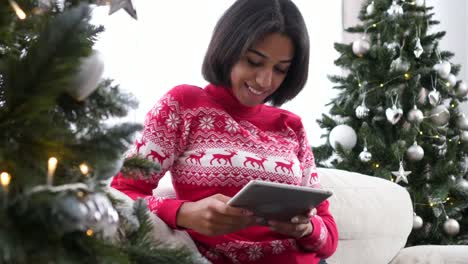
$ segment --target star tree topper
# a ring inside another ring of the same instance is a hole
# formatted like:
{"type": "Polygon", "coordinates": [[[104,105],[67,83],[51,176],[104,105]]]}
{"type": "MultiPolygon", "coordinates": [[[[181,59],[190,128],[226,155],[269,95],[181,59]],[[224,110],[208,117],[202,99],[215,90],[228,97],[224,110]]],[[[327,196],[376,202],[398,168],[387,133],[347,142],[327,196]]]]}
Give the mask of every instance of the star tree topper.
{"type": "Polygon", "coordinates": [[[110,15],[123,8],[130,16],[136,20],[137,20],[137,13],[134,7],[133,8],[132,0],[110,0],[110,6],[109,15],[110,15]]]}
{"type": "Polygon", "coordinates": [[[397,183],[401,181],[401,180],[405,182],[406,183],[408,183],[407,176],[412,172],[410,171],[405,171],[404,167],[403,166],[403,161],[400,161],[399,170],[397,171],[392,171],[392,174],[396,176],[397,177],[395,182],[397,183]]]}

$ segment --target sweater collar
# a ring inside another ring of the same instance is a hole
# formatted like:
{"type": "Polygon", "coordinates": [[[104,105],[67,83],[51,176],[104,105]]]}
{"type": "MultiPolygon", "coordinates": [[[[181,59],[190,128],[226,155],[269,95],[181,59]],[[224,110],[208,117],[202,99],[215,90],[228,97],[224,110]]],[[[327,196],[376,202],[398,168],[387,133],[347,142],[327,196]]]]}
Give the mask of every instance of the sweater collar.
{"type": "Polygon", "coordinates": [[[227,87],[219,86],[212,84],[208,84],[205,88],[206,92],[218,102],[219,102],[228,113],[232,115],[241,116],[250,116],[255,114],[259,112],[262,108],[264,104],[257,105],[252,107],[243,105],[234,95],[231,88],[227,87]]]}

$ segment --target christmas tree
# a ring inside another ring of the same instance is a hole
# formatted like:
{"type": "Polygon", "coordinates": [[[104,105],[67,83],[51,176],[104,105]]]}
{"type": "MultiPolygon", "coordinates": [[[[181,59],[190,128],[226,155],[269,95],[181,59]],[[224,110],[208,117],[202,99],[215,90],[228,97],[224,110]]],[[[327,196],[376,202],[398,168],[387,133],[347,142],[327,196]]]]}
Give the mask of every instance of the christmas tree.
{"type": "Polygon", "coordinates": [[[408,245],[429,244],[468,244],[468,182],[465,178],[467,171],[465,159],[468,153],[468,120],[458,106],[467,99],[467,85],[456,78],[461,66],[449,62],[454,54],[448,51],[440,50],[438,42],[444,37],[445,32],[431,32],[430,28],[440,22],[433,19],[433,8],[426,6],[424,0],[408,1],[375,0],[365,2],[359,14],[360,24],[346,30],[356,34],[356,40],[349,44],[335,43],[335,49],[341,54],[334,64],[344,69],[343,76],[329,76],[340,93],[330,103],[330,114],[324,114],[318,122],[326,132],[323,136],[328,138],[328,142],[314,150],[318,162],[323,165],[379,177],[393,181],[407,188],[414,204],[414,217],[413,230],[408,240],[408,245]]]}
{"type": "MultiPolygon", "coordinates": [[[[60,2],[28,0],[18,1],[0,1],[0,177],[1,181],[0,204],[0,263],[193,263],[191,254],[183,248],[164,248],[151,236],[152,228],[148,210],[142,200],[137,201],[127,212],[117,210],[122,203],[115,199],[106,192],[106,182],[122,168],[122,153],[128,148],[135,132],[141,129],[141,125],[129,123],[111,125],[105,120],[126,116],[129,109],[136,106],[136,102],[132,96],[123,92],[109,80],[101,80],[102,66],[98,52],[93,50],[93,45],[103,28],[90,24],[91,8],[89,1],[64,1],[60,2]]],[[[125,169],[153,170],[158,169],[136,158],[126,161],[125,169]]],[[[122,6],[128,11],[132,6],[127,4],[122,6]]]]}

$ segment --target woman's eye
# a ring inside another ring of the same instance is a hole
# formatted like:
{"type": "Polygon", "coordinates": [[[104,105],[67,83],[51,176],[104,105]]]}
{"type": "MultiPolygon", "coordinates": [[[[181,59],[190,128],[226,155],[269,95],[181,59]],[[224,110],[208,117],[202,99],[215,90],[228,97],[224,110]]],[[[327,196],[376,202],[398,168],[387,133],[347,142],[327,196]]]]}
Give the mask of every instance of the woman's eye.
{"type": "Polygon", "coordinates": [[[287,69],[275,68],[275,69],[278,73],[285,74],[286,74],[288,70],[287,69]]]}
{"type": "Polygon", "coordinates": [[[247,59],[247,61],[250,65],[255,66],[261,66],[261,62],[257,62],[253,60],[249,59],[247,59]]]}

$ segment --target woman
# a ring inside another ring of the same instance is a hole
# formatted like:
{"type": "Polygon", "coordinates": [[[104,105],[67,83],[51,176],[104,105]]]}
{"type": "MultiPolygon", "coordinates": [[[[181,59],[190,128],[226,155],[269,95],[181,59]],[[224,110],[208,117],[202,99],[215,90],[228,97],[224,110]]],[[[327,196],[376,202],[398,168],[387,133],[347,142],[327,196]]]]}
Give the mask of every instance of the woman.
{"type": "Polygon", "coordinates": [[[319,183],[313,156],[306,138],[304,128],[299,117],[294,114],[276,107],[295,97],[305,85],[308,73],[309,47],[308,33],[301,13],[290,0],[238,0],[225,12],[216,25],[203,65],[202,74],[210,84],[203,89],[195,86],[181,85],[170,90],[147,115],[141,139],[137,140],[135,148],[130,155],[141,155],[161,165],[162,172],[151,175],[143,175],[138,179],[129,179],[120,174],[113,179],[112,186],[133,198],[144,197],[148,202],[149,209],[173,229],[186,229],[203,255],[214,263],[317,263],[333,254],[336,249],[338,237],[336,225],[328,209],[328,201],[321,203],[311,215],[297,215],[289,223],[256,218],[252,212],[228,206],[227,201],[252,179],[258,179],[317,188],[319,183]],[[177,195],[176,200],[152,196],[152,191],[166,171],[171,171],[173,185],[177,195]],[[269,101],[273,106],[265,105],[269,101]]]}

